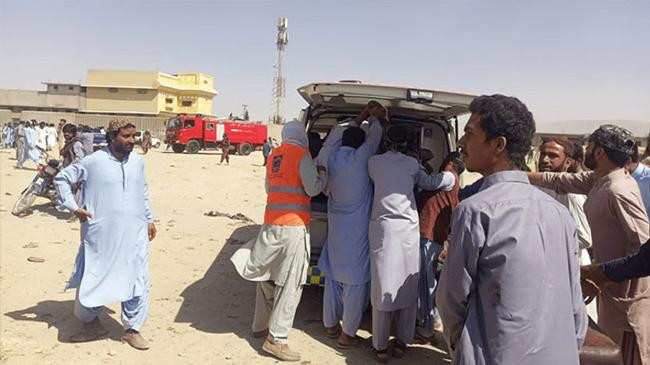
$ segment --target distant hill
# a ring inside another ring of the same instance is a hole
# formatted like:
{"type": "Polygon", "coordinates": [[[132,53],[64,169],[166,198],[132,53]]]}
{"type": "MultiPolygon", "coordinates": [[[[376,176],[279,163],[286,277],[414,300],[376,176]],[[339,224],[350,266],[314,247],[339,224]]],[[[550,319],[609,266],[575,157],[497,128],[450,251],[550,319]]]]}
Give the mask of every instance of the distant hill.
{"type": "Polygon", "coordinates": [[[609,120],[571,120],[568,121],[536,122],[536,128],[538,134],[584,135],[589,134],[601,125],[606,124],[614,124],[625,128],[629,130],[638,138],[646,138],[650,132],[650,121],[609,120]]]}

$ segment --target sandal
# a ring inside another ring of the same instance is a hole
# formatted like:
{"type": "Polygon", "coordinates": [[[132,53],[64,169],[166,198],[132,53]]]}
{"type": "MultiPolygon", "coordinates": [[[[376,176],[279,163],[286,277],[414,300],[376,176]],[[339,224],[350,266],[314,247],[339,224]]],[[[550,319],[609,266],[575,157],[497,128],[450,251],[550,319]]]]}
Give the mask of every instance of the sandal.
{"type": "Polygon", "coordinates": [[[350,344],[345,344],[338,341],[336,346],[338,349],[345,350],[359,347],[360,345],[360,341],[359,337],[354,336],[354,342],[350,344]]]}
{"type": "Polygon", "coordinates": [[[381,350],[377,350],[373,347],[375,346],[370,346],[369,348],[371,355],[377,363],[386,364],[389,360],[388,349],[381,350]]]}
{"type": "Polygon", "coordinates": [[[337,339],[339,336],[342,330],[341,326],[337,324],[335,332],[331,332],[330,333],[329,328],[326,328],[325,333],[328,338],[337,339]]]}
{"type": "Polygon", "coordinates": [[[407,346],[405,343],[398,339],[394,339],[391,341],[392,347],[392,356],[396,358],[403,358],[405,355],[407,350],[407,346]]]}

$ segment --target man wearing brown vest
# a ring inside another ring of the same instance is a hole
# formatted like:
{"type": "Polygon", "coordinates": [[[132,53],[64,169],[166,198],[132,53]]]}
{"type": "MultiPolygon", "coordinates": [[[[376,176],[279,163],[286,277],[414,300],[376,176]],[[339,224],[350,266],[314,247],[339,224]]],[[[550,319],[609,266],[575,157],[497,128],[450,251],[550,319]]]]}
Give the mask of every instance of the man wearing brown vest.
{"type": "Polygon", "coordinates": [[[452,212],[459,202],[458,195],[460,188],[459,176],[464,170],[464,165],[458,152],[452,152],[442,161],[439,172],[448,171],[454,173],[456,182],[452,190],[448,191],[439,190],[435,191],[422,191],[418,194],[417,199],[419,213],[420,235],[420,266],[416,337],[419,342],[429,342],[434,336],[433,328],[440,328],[442,324],[435,305],[434,295],[437,282],[435,276],[439,256],[448,237],[452,212]]]}

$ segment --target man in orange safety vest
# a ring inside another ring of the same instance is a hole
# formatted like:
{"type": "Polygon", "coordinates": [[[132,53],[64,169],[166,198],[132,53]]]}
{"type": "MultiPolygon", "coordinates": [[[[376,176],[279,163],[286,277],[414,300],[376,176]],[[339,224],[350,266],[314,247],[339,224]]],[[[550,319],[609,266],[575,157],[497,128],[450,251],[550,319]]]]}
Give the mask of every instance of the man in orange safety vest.
{"type": "Polygon", "coordinates": [[[263,225],[252,247],[248,245],[237,251],[231,260],[244,280],[257,281],[255,313],[252,328],[254,337],[267,337],[262,347],[264,351],[284,361],[300,361],[300,354],[288,348],[287,340],[306,279],[310,255],[309,227],[311,216],[311,197],[319,194],[323,187],[324,181],[312,159],[308,147],[308,140],[304,124],[297,121],[285,123],[282,132],[282,145],[273,150],[268,159],[266,179],[267,201],[263,225]]]}

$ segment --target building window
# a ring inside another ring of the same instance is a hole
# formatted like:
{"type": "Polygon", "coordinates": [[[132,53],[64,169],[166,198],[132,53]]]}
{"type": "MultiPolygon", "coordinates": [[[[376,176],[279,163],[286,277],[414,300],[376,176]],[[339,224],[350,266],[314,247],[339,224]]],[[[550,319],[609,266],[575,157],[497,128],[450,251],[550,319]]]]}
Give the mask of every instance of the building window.
{"type": "Polygon", "coordinates": [[[108,92],[112,93],[116,93],[118,92],[118,88],[108,88],[108,92]]]}
{"type": "Polygon", "coordinates": [[[147,94],[147,90],[145,89],[137,89],[137,93],[140,94],[147,94]]]}
{"type": "Polygon", "coordinates": [[[87,88],[85,87],[81,87],[80,90],[83,94],[84,93],[87,91],[87,88]]]}
{"type": "Polygon", "coordinates": [[[182,100],[182,106],[185,107],[191,107],[192,105],[192,101],[188,100],[184,100],[183,102],[182,100]]]}
{"type": "Polygon", "coordinates": [[[68,88],[69,90],[73,90],[75,88],[73,86],[69,86],[68,88]]]}
{"type": "Polygon", "coordinates": [[[54,90],[58,90],[58,86],[56,85],[54,85],[53,88],[54,90]]]}
{"type": "Polygon", "coordinates": [[[173,103],[173,99],[171,98],[166,98],[165,101],[167,104],[171,104],[173,103]]]}

